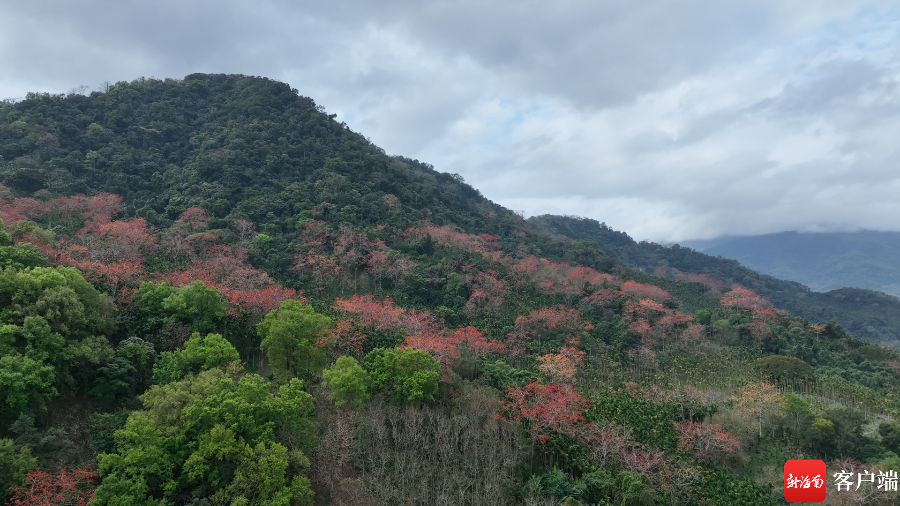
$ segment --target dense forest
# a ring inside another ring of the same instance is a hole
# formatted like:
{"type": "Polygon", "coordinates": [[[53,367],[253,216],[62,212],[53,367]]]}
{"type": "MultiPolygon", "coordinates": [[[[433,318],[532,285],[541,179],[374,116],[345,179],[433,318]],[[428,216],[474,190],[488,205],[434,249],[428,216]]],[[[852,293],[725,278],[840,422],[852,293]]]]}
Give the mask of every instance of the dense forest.
{"type": "MultiPolygon", "coordinates": [[[[489,201],[457,175],[441,173],[423,162],[389,155],[283,83],[245,76],[193,74],[181,80],[138,79],[85,95],[36,94],[0,105],[0,495],[10,504],[182,505],[426,504],[633,505],[645,504],[758,505],[782,503],[781,468],[788,459],[821,458],[834,470],[900,470],[900,353],[871,342],[895,340],[900,323],[884,310],[870,317],[867,306],[821,300],[800,285],[767,277],[733,263],[681,248],[639,243],[592,220],[548,216],[527,220],[489,201]],[[852,322],[866,322],[873,331],[859,332],[852,322]]],[[[896,493],[881,492],[871,484],[829,495],[830,504],[896,503],[896,493]]]]}

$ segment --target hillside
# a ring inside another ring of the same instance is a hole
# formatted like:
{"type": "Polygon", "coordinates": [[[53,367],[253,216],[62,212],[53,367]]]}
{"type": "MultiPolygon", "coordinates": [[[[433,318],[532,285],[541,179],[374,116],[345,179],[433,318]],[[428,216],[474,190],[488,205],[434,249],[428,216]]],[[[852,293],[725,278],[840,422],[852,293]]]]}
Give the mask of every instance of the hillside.
{"type": "Polygon", "coordinates": [[[439,172],[428,164],[387,154],[325,113],[309,98],[301,97],[287,85],[262,78],[196,74],[181,80],[142,80],[114,85],[105,93],[94,92],[91,96],[32,94],[23,103],[3,105],[7,121],[0,126],[0,181],[21,192],[59,194],[108,192],[122,196],[127,214],[144,217],[157,228],[171,223],[184,210],[195,206],[208,210],[214,219],[246,218],[272,239],[266,258],[253,261],[283,283],[292,283],[283,274],[291,264],[286,237],[304,220],[322,220],[329,223],[369,227],[388,220],[397,227],[408,227],[425,218],[438,225],[453,223],[469,233],[488,233],[500,237],[507,252],[522,247],[540,256],[607,269],[590,249],[593,240],[611,256],[649,272],[665,260],[678,271],[705,274],[761,291],[779,307],[817,322],[837,321],[856,335],[878,342],[893,342],[900,336],[900,312],[882,312],[883,305],[894,307],[895,302],[865,291],[821,296],[796,283],[788,283],[681,249],[635,242],[625,234],[602,228],[596,221],[555,217],[549,231],[585,241],[574,249],[550,234],[533,232],[513,212],[491,202],[457,176],[439,172]]]}
{"type": "MultiPolygon", "coordinates": [[[[873,301],[849,291],[831,307],[804,288],[689,249],[639,243],[594,221],[544,216],[527,221],[484,198],[458,176],[438,172],[427,164],[386,154],[286,85],[262,78],[195,74],[180,80],[135,80],[87,96],[31,94],[22,102],[0,104],[0,487],[15,504],[40,504],[60,495],[71,503],[114,504],[310,504],[772,505],[781,503],[781,469],[786,459],[821,458],[840,470],[900,468],[900,353],[859,339],[823,316],[808,318],[779,309],[821,309],[888,335],[894,321],[867,319],[873,301]]],[[[894,498],[865,485],[845,498],[888,503],[894,498]]]]}
{"type": "MultiPolygon", "coordinates": [[[[52,195],[106,192],[122,196],[127,215],[144,217],[154,227],[170,225],[184,210],[197,206],[208,211],[216,224],[237,216],[251,221],[273,240],[264,267],[277,277],[291,264],[285,234],[292,234],[307,220],[367,227],[388,221],[402,229],[426,219],[437,225],[452,223],[472,233],[490,233],[504,238],[509,249],[520,243],[534,244],[534,236],[525,241],[510,233],[521,221],[514,213],[491,202],[457,176],[436,171],[429,164],[389,155],[324,112],[312,99],[300,96],[287,85],[263,78],[196,74],[180,80],[141,80],[113,85],[104,93],[94,92],[90,96],[33,94],[19,104],[0,104],[0,113],[5,119],[0,128],[0,180],[22,195],[52,195]]],[[[590,260],[589,244],[573,250],[542,237],[537,252],[581,263],[590,260]]]]}
{"type": "Polygon", "coordinates": [[[879,291],[900,297],[900,233],[890,232],[860,231],[852,233],[804,233],[788,232],[748,237],[732,238],[707,248],[696,248],[707,254],[735,259],[747,266],[760,272],[775,277],[797,281],[816,291],[825,292],[846,287],[853,287],[879,291]]]}
{"type": "MultiPolygon", "coordinates": [[[[822,293],[810,290],[808,286],[796,281],[790,281],[757,271],[730,258],[738,258],[737,252],[746,241],[736,239],[723,245],[712,246],[703,252],[677,245],[667,247],[653,243],[635,241],[622,232],[615,232],[596,220],[559,216],[532,217],[529,222],[549,232],[576,239],[596,241],[604,251],[628,265],[646,272],[653,272],[669,277],[691,278],[687,274],[701,275],[727,283],[745,286],[772,300],[776,307],[816,322],[836,321],[855,335],[895,347],[900,337],[900,299],[871,289],[857,288],[841,288],[822,293]],[[731,255],[712,256],[714,252],[722,252],[727,245],[734,245],[731,255]]],[[[883,252],[888,252],[890,242],[882,238],[880,244],[887,244],[883,252]]],[[[886,254],[883,258],[884,262],[895,261],[886,254]]],[[[871,269],[863,265],[858,268],[870,273],[871,269]]],[[[848,286],[859,286],[848,280],[848,286]]],[[[817,265],[810,259],[810,265],[817,265]]]]}

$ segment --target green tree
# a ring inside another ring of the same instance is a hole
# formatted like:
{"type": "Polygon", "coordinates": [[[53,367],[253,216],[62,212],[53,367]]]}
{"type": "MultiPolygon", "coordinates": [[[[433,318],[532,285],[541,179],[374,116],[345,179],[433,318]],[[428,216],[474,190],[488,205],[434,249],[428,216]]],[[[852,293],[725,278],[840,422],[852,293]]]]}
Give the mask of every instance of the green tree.
{"type": "Polygon", "coordinates": [[[866,416],[861,412],[843,405],[829,407],[822,417],[833,423],[835,437],[830,440],[832,451],[828,456],[849,456],[861,461],[865,461],[874,457],[881,452],[880,445],[863,432],[863,427],[866,423],[866,416]]]}
{"type": "Polygon", "coordinates": [[[218,334],[208,334],[204,337],[195,332],[184,345],[182,355],[186,362],[202,370],[206,370],[214,368],[223,368],[240,360],[239,354],[232,344],[218,334]]]}
{"type": "Polygon", "coordinates": [[[429,400],[434,400],[439,384],[439,363],[430,355],[420,350],[415,350],[411,348],[376,348],[365,356],[364,365],[370,377],[372,387],[378,390],[383,391],[392,399],[399,402],[429,400]]]}
{"type": "Polygon", "coordinates": [[[128,402],[148,388],[152,379],[152,369],[157,356],[156,352],[152,344],[137,337],[131,337],[119,343],[115,351],[115,355],[111,360],[100,367],[98,376],[94,381],[94,385],[89,394],[106,402],[109,408],[123,402],[128,402]]]}
{"type": "Polygon", "coordinates": [[[0,323],[21,325],[28,316],[39,316],[47,322],[53,331],[59,333],[69,339],[78,339],[102,333],[106,324],[104,309],[109,306],[103,300],[103,296],[86,281],[76,269],[69,267],[38,267],[19,270],[8,267],[0,271],[0,323]]]}
{"type": "Polygon", "coordinates": [[[143,282],[134,294],[134,303],[139,307],[143,317],[143,333],[148,334],[153,333],[169,321],[171,313],[163,307],[163,301],[173,295],[177,290],[164,282],[157,283],[153,282],[143,282]]]}
{"type": "Polygon", "coordinates": [[[795,393],[786,393],[783,397],[781,408],[782,412],[790,417],[793,431],[799,437],[803,436],[804,427],[809,426],[813,418],[812,406],[805,400],[795,393]]]}
{"type": "Polygon", "coordinates": [[[199,280],[180,288],[174,293],[162,300],[161,305],[163,309],[169,312],[168,322],[180,321],[193,330],[201,333],[212,332],[218,328],[227,310],[227,306],[221,295],[216,289],[208,287],[199,280]]]}
{"type": "Polygon", "coordinates": [[[61,365],[62,359],[61,354],[66,344],[65,338],[57,332],[53,331],[47,321],[42,316],[29,316],[24,319],[22,326],[18,329],[21,336],[26,341],[25,352],[26,356],[40,362],[47,362],[57,366],[61,365]]]}
{"type": "Polygon", "coordinates": [[[153,375],[158,383],[168,383],[182,379],[185,375],[216,368],[224,369],[240,363],[240,357],[234,346],[218,334],[208,334],[204,336],[196,332],[185,342],[183,349],[170,352],[163,352],[153,368],[153,375]]]}
{"type": "Polygon", "coordinates": [[[318,370],[324,365],[325,354],[316,344],[322,334],[331,324],[331,319],[314,311],[310,305],[301,305],[297,300],[286,300],[276,309],[268,313],[257,327],[258,334],[262,339],[261,346],[266,352],[272,372],[282,381],[303,375],[307,379],[311,378],[314,371],[318,370]]]}
{"type": "Polygon", "coordinates": [[[115,406],[119,401],[136,395],[138,370],[126,358],[117,356],[100,367],[98,376],[94,379],[94,385],[89,392],[89,395],[102,401],[109,407],[115,406]]]}
{"type": "Polygon", "coordinates": [[[75,342],[69,342],[64,350],[65,358],[64,367],[56,372],[59,378],[57,382],[63,390],[63,394],[88,391],[92,378],[96,375],[98,368],[114,358],[114,351],[104,336],[92,336],[75,342]]]}
{"type": "Polygon", "coordinates": [[[16,353],[0,357],[0,406],[0,419],[4,426],[20,415],[44,410],[47,401],[59,394],[53,385],[55,376],[53,367],[44,364],[31,358],[16,353]]]}
{"type": "Polygon", "coordinates": [[[23,242],[17,244],[13,244],[12,236],[6,231],[2,220],[0,220],[0,269],[7,267],[11,267],[14,269],[24,269],[27,267],[42,267],[47,265],[47,260],[41,253],[34,244],[23,242]]]}
{"type": "Polygon", "coordinates": [[[718,506],[774,506],[778,503],[772,497],[772,485],[758,483],[752,479],[740,478],[727,469],[719,467],[701,469],[701,481],[696,488],[696,492],[699,497],[704,499],[710,504],[714,504],[718,506]]]}
{"type": "Polygon", "coordinates": [[[817,417],[811,421],[809,432],[807,436],[809,446],[815,451],[823,455],[829,455],[833,453],[834,447],[834,440],[836,433],[834,423],[830,420],[821,417],[817,417]]]}
{"type": "Polygon", "coordinates": [[[323,377],[328,384],[331,398],[338,407],[348,404],[357,408],[362,407],[368,397],[368,376],[365,371],[353,357],[342,356],[338,358],[334,364],[323,372],[323,377]]]}
{"type": "Polygon", "coordinates": [[[106,330],[108,303],[75,269],[67,267],[15,269],[8,267],[0,271],[0,350],[7,354],[18,353],[38,364],[50,366],[54,377],[54,388],[65,394],[87,391],[98,366],[113,358],[113,351],[102,334],[106,330]]]}
{"type": "Polygon", "coordinates": [[[130,414],[124,428],[115,433],[117,453],[101,454],[99,458],[102,481],[96,492],[97,505],[126,504],[186,504],[194,500],[226,505],[277,505],[312,504],[312,493],[308,480],[301,473],[310,464],[304,453],[313,443],[311,416],[313,409],[313,398],[303,391],[301,380],[293,379],[275,390],[258,375],[241,375],[214,368],[172,383],[152,387],[141,398],[145,408],[130,414]]]}
{"type": "Polygon", "coordinates": [[[814,419],[811,424],[812,431],[822,438],[830,438],[835,435],[834,428],[834,423],[829,420],[820,417],[814,419]]]}
{"type": "MultiPolygon", "coordinates": [[[[46,265],[47,261],[40,253],[37,247],[30,243],[18,243],[14,245],[4,245],[0,246],[0,269],[8,267],[16,269],[23,269],[31,267],[41,267],[46,265]]],[[[2,234],[7,234],[0,229],[0,242],[4,242],[2,234]]]]}
{"type": "Polygon", "coordinates": [[[91,414],[87,420],[88,427],[92,435],[92,441],[94,448],[97,453],[110,453],[115,452],[115,441],[114,436],[115,432],[123,428],[127,420],[129,412],[124,410],[109,412],[99,412],[91,414]]]}
{"type": "Polygon", "coordinates": [[[201,437],[197,450],[185,462],[184,471],[190,479],[207,483],[219,488],[210,496],[214,504],[234,504],[276,506],[300,503],[311,503],[313,495],[308,480],[299,476],[286,478],[292,460],[304,467],[309,465],[308,460],[298,455],[290,455],[286,447],[278,443],[257,443],[254,447],[238,438],[233,431],[221,425],[215,425],[209,433],[201,437]]]}
{"type": "Polygon", "coordinates": [[[709,325],[712,321],[712,315],[710,311],[706,309],[700,309],[695,312],[694,320],[695,320],[697,324],[704,325],[709,325]]]}
{"type": "Polygon", "coordinates": [[[21,448],[16,446],[12,440],[8,439],[0,439],[0,502],[9,499],[8,490],[12,487],[21,486],[25,484],[25,474],[37,468],[37,460],[32,456],[27,448],[21,448]]]}
{"type": "Polygon", "coordinates": [[[900,424],[892,420],[890,421],[882,422],[878,428],[878,432],[881,438],[883,449],[896,453],[900,452],[900,424]]]}
{"type": "Polygon", "coordinates": [[[775,383],[782,383],[794,381],[804,381],[812,379],[813,375],[811,367],[805,361],[789,356],[771,355],[756,360],[753,364],[753,368],[764,378],[775,383]]]}
{"type": "Polygon", "coordinates": [[[507,387],[521,387],[526,385],[531,379],[536,378],[536,373],[526,370],[518,369],[507,364],[501,360],[492,361],[486,358],[482,358],[481,362],[480,375],[477,381],[491,386],[501,391],[505,391],[507,387]]]}
{"type": "Polygon", "coordinates": [[[716,331],[722,333],[727,332],[731,327],[731,322],[727,319],[719,319],[714,321],[713,325],[716,331]]]}

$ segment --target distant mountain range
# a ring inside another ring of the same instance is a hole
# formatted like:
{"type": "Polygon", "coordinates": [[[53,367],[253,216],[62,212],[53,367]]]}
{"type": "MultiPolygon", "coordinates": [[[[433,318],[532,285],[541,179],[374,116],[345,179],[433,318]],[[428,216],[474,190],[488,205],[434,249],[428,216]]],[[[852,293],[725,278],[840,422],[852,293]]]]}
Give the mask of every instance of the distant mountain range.
{"type": "Polygon", "coordinates": [[[735,259],[742,264],[765,274],[802,283],[817,291],[823,292],[846,287],[865,288],[884,292],[900,298],[900,232],[861,231],[850,233],[809,233],[787,232],[755,236],[722,238],[703,241],[689,241],[682,244],[707,254],[735,259]]]}

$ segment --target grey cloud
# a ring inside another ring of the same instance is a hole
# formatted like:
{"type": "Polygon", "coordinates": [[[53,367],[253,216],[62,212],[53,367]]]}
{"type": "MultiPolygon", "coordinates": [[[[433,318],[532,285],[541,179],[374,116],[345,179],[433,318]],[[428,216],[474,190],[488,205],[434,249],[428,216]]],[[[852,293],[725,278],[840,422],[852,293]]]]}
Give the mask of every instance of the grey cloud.
{"type": "MultiPolygon", "coordinates": [[[[736,57],[777,29],[778,10],[765,2],[654,1],[641,4],[623,0],[608,2],[511,2],[489,1],[441,2],[275,2],[263,4],[223,1],[104,2],[89,0],[82,2],[9,2],[4,9],[7,19],[30,19],[46,28],[39,36],[53,40],[59,30],[98,52],[110,47],[124,48],[153,67],[152,71],[185,73],[197,70],[196,66],[222,67],[256,73],[277,66],[309,67],[311,62],[339,58],[342,39],[358,37],[365,28],[374,26],[404,34],[446,60],[465,55],[490,71],[505,74],[518,89],[563,96],[580,106],[602,106],[629,100],[638,94],[665,85],[718,63],[725,57],[736,57]]],[[[66,52],[64,43],[55,52],[79,58],[66,52]]]]}
{"type": "Polygon", "coordinates": [[[563,95],[579,106],[603,106],[629,100],[639,94],[674,82],[693,72],[700,72],[727,56],[736,56],[775,29],[777,12],[764,2],[704,2],[700,1],[636,3],[624,0],[607,2],[508,2],[472,0],[468,2],[431,2],[417,8],[391,10],[391,20],[420,39],[447,53],[463,52],[482,64],[512,77],[518,87],[554,95],[563,95]]]}
{"type": "Polygon", "coordinates": [[[759,107],[786,116],[803,116],[812,114],[819,115],[826,111],[850,105],[855,108],[861,105],[857,103],[861,94],[870,93],[878,95],[896,95],[897,83],[887,82],[888,70],[871,62],[860,59],[850,60],[843,58],[836,58],[808,70],[809,78],[805,83],[788,83],[779,97],[762,102],[759,107]]]}
{"type": "Polygon", "coordinates": [[[871,28],[858,14],[863,6],[891,10],[891,2],[820,2],[815,8],[772,0],[720,2],[715,0],[558,2],[480,0],[432,1],[237,2],[232,0],[83,2],[9,0],[0,5],[0,96],[22,96],[27,90],[64,92],[73,86],[147,76],[180,77],[192,72],[236,72],[285,80],[390,152],[430,161],[440,170],[461,173],[487,196],[530,213],[546,210],[592,216],[646,239],[675,240],[729,233],[759,233],[798,228],[900,227],[885,217],[900,214],[896,197],[897,137],[900,133],[898,60],[890,56],[898,44],[895,25],[880,21],[877,44],[864,44],[871,28]]]}

